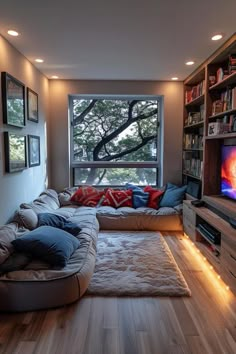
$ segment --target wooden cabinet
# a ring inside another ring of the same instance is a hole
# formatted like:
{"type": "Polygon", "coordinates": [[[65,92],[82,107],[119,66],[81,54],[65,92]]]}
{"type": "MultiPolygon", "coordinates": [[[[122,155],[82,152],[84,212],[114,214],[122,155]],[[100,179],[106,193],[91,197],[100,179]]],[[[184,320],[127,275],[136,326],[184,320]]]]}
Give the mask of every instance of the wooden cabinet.
{"type": "Polygon", "coordinates": [[[184,202],[183,207],[183,228],[185,233],[194,241],[195,241],[196,237],[196,228],[195,230],[196,224],[196,214],[192,209],[190,206],[190,202],[184,202]]]}
{"type": "Polygon", "coordinates": [[[227,215],[220,216],[215,208],[215,211],[210,210],[208,206],[197,208],[192,205],[191,202],[186,200],[183,205],[183,223],[184,231],[196,245],[201,252],[208,260],[219,274],[228,286],[236,293],[236,231],[222,216],[227,217],[227,215]],[[201,231],[200,225],[205,223],[211,227],[219,234],[220,239],[219,243],[215,243],[201,231]]]}

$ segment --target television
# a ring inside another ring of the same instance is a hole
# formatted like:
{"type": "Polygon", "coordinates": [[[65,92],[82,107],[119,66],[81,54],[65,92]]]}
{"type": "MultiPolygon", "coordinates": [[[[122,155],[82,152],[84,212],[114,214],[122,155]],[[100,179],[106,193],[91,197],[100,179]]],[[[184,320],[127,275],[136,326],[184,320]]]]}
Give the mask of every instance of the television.
{"type": "Polygon", "coordinates": [[[236,145],[222,145],[221,152],[221,192],[223,195],[235,200],[236,200],[236,145]]]}

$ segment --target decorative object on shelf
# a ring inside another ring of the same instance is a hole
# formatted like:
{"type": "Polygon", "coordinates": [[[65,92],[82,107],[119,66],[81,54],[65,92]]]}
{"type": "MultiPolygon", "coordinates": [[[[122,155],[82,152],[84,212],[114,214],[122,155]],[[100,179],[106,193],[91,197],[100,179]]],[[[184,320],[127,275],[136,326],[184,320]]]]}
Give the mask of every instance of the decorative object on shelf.
{"type": "Polygon", "coordinates": [[[211,136],[221,134],[229,133],[230,131],[230,124],[226,123],[218,122],[212,122],[208,124],[208,136],[211,136]]]}
{"type": "Polygon", "coordinates": [[[34,92],[34,91],[29,88],[27,88],[27,112],[28,120],[38,123],[38,94],[34,92]]]}
{"type": "Polygon", "coordinates": [[[28,149],[29,163],[29,167],[33,167],[41,165],[40,164],[40,137],[38,136],[32,135],[28,135],[28,149]]]}
{"type": "Polygon", "coordinates": [[[232,119],[232,123],[231,130],[232,132],[236,132],[236,115],[234,115],[232,119]]]}
{"type": "Polygon", "coordinates": [[[19,127],[25,127],[25,87],[22,83],[6,72],[2,72],[2,95],[3,117],[3,123],[6,124],[19,127]]]}
{"type": "Polygon", "coordinates": [[[5,157],[5,169],[8,173],[21,171],[25,169],[27,167],[26,150],[26,137],[25,135],[15,134],[17,133],[4,132],[5,157]]]}

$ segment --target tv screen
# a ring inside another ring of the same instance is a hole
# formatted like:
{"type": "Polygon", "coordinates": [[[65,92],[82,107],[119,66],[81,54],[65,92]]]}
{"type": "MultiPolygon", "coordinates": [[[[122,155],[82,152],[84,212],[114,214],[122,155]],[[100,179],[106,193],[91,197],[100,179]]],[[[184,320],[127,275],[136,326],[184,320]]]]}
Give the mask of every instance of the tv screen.
{"type": "Polygon", "coordinates": [[[232,146],[228,146],[224,145],[222,146],[221,163],[221,193],[226,196],[232,199],[236,200],[236,145],[232,146]]]}

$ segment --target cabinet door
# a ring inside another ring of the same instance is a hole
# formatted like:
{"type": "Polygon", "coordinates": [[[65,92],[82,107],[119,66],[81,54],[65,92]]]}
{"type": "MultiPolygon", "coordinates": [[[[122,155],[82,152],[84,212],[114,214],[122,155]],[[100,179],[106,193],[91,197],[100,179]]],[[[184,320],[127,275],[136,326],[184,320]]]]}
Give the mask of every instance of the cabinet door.
{"type": "Polygon", "coordinates": [[[184,231],[194,242],[196,238],[196,233],[195,229],[196,223],[196,214],[186,202],[184,202],[183,207],[183,225],[184,231]]]}
{"type": "Polygon", "coordinates": [[[225,281],[227,285],[229,285],[231,289],[235,291],[236,289],[236,240],[233,239],[233,237],[226,235],[222,235],[221,246],[221,265],[222,277],[225,281]]]}

